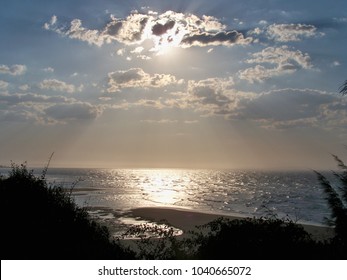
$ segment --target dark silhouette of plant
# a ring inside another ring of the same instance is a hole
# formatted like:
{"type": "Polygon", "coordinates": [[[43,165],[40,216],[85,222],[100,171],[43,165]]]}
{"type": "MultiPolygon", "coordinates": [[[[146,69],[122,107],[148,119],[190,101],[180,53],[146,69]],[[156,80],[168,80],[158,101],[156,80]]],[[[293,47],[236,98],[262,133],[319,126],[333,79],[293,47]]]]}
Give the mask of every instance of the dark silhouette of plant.
{"type": "Polygon", "coordinates": [[[333,172],[334,176],[338,179],[339,186],[334,186],[322,173],[315,171],[318,177],[319,182],[323,188],[328,205],[331,210],[331,219],[327,220],[330,225],[334,226],[336,235],[335,240],[337,242],[342,246],[347,246],[347,167],[343,161],[337,156],[333,155],[334,160],[336,161],[339,168],[341,172],[333,172]]]}
{"type": "Polygon", "coordinates": [[[11,163],[12,168],[7,177],[0,177],[1,227],[1,259],[129,259],[134,258],[134,254],[112,239],[107,228],[100,225],[93,221],[86,210],[77,206],[70,195],[60,186],[48,186],[45,177],[46,170],[41,176],[35,176],[33,170],[29,171],[25,163],[18,165],[11,163]]]}
{"type": "Polygon", "coordinates": [[[341,258],[343,252],[331,246],[329,242],[316,241],[312,236],[305,231],[302,225],[297,224],[287,218],[285,219],[279,219],[274,216],[270,217],[238,219],[231,220],[226,218],[220,218],[201,226],[196,227],[196,229],[187,233],[187,237],[182,238],[174,235],[173,229],[168,226],[162,227],[163,226],[145,224],[133,227],[125,233],[126,237],[137,237],[140,239],[136,241],[136,258],[141,259],[242,259],[336,259],[341,258]]]}
{"type": "Polygon", "coordinates": [[[313,240],[309,234],[304,230],[302,226],[290,221],[274,218],[255,218],[237,219],[231,220],[223,218],[211,222],[201,227],[202,231],[193,233],[194,237],[190,239],[190,249],[194,254],[196,259],[309,259],[322,258],[324,246],[320,243],[313,240]]]}
{"type": "Polygon", "coordinates": [[[339,89],[340,91],[339,92],[343,95],[347,95],[347,81],[346,79],[344,83],[343,83],[339,89]]]}
{"type": "Polygon", "coordinates": [[[122,236],[126,238],[132,237],[131,238],[139,239],[135,241],[137,247],[136,254],[136,259],[149,259],[153,260],[158,259],[185,259],[186,255],[183,248],[184,248],[182,241],[178,239],[175,233],[175,229],[172,227],[167,225],[164,220],[159,223],[154,225],[148,224],[142,224],[133,226],[128,229],[122,236]]]}
{"type": "MultiPolygon", "coordinates": [[[[341,172],[333,172],[334,176],[337,178],[341,185],[335,188],[332,183],[322,173],[315,171],[316,174],[325,194],[325,197],[331,210],[331,219],[328,219],[328,224],[334,226],[336,238],[332,241],[339,244],[339,247],[347,250],[347,167],[343,161],[336,155],[332,155],[338,166],[341,172]]],[[[347,79],[340,87],[339,92],[343,95],[347,95],[347,79]]]]}

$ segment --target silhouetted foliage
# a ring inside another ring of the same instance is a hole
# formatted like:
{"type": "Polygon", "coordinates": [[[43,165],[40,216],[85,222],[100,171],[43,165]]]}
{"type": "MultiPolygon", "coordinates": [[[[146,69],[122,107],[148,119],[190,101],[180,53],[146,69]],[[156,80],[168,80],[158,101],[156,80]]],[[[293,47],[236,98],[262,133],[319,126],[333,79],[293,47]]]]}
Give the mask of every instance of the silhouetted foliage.
{"type": "Polygon", "coordinates": [[[138,238],[139,240],[135,241],[136,245],[136,258],[146,260],[164,259],[168,260],[173,259],[187,259],[187,254],[184,250],[184,241],[178,239],[175,235],[175,229],[165,224],[165,221],[162,221],[163,224],[154,225],[146,224],[136,225],[129,228],[123,235],[123,237],[127,237],[138,238]]]}
{"type": "Polygon", "coordinates": [[[342,172],[333,172],[334,176],[337,178],[340,183],[340,186],[335,186],[321,173],[316,171],[317,176],[325,194],[328,205],[331,210],[331,219],[327,221],[335,228],[335,232],[336,236],[334,242],[339,243],[342,248],[343,246],[347,254],[347,167],[341,159],[337,156],[333,155],[334,160],[337,162],[337,165],[342,172]]]}
{"type": "Polygon", "coordinates": [[[224,218],[217,219],[205,225],[200,226],[188,233],[189,237],[183,238],[173,236],[173,229],[146,225],[135,226],[124,235],[136,236],[141,239],[136,241],[137,247],[137,253],[136,257],[140,259],[214,259],[243,259],[247,260],[262,259],[280,259],[284,260],[291,259],[337,259],[346,258],[344,251],[340,249],[340,245],[333,240],[321,241],[317,241],[309,234],[305,231],[303,227],[287,219],[280,219],[274,217],[238,219],[232,220],[224,218]],[[149,232],[151,236],[157,235],[155,238],[147,236],[149,232]]]}
{"type": "Polygon", "coordinates": [[[313,259],[322,257],[324,245],[313,240],[309,234],[304,230],[302,226],[289,221],[275,218],[253,218],[229,220],[223,218],[213,221],[202,227],[208,230],[196,233],[194,237],[189,242],[193,245],[197,245],[195,249],[195,258],[200,259],[313,259]]]}
{"type": "Polygon", "coordinates": [[[339,89],[340,91],[339,92],[343,95],[347,95],[347,81],[346,79],[344,83],[343,83],[339,89]]]}
{"type": "Polygon", "coordinates": [[[1,204],[1,259],[129,259],[134,257],[133,253],[123,248],[113,240],[111,240],[108,229],[91,220],[86,210],[77,206],[69,194],[61,186],[48,186],[45,179],[45,173],[38,177],[28,170],[25,163],[20,165],[12,164],[12,168],[7,177],[1,177],[0,182],[1,204]]]}
{"type": "MultiPolygon", "coordinates": [[[[125,235],[139,238],[134,249],[125,248],[121,243],[111,238],[109,230],[92,220],[86,210],[77,206],[71,197],[71,193],[59,186],[48,186],[45,177],[46,171],[39,177],[35,176],[32,170],[27,170],[26,163],[19,165],[13,164],[8,177],[0,176],[1,214],[1,259],[8,259],[337,259],[346,258],[345,247],[341,246],[342,232],[337,234],[338,238],[321,242],[315,240],[299,225],[288,219],[278,219],[275,215],[259,218],[236,219],[232,220],[221,218],[199,227],[188,233],[187,237],[177,237],[173,228],[164,224],[154,226],[146,224],[130,228],[125,235]]],[[[346,173],[339,173],[335,175],[346,183],[346,173]]],[[[346,171],[345,165],[336,157],[340,167],[346,171]]],[[[338,204],[336,197],[332,194],[331,203],[338,204]]]]}

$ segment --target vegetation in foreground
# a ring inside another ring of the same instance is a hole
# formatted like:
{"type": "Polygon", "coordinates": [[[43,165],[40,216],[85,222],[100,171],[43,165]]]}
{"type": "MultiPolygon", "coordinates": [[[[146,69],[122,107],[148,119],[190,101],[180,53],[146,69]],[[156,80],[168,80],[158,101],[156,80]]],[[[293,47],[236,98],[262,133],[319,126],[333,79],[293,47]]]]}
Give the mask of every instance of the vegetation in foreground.
{"type": "MultiPolygon", "coordinates": [[[[86,210],[77,206],[71,197],[71,193],[58,186],[48,186],[45,179],[45,172],[39,177],[34,176],[33,171],[29,171],[24,163],[20,166],[13,164],[12,169],[7,177],[0,177],[2,235],[1,233],[1,259],[8,259],[343,259],[347,257],[345,228],[340,226],[347,221],[340,217],[334,220],[336,232],[335,238],[322,242],[314,240],[300,225],[288,220],[279,219],[273,216],[240,220],[218,219],[196,229],[186,238],[178,238],[173,235],[173,229],[169,227],[151,227],[144,225],[131,228],[127,234],[142,237],[136,243],[136,248],[132,250],[122,245],[120,241],[112,239],[107,228],[100,225],[91,219],[86,210]],[[148,238],[142,236],[149,231],[155,234],[161,238],[148,238]]],[[[346,173],[335,174],[346,181],[346,173]]]]}
{"type": "Polygon", "coordinates": [[[8,176],[0,178],[1,208],[1,259],[118,259],[134,259],[134,253],[125,249],[111,239],[108,229],[91,220],[86,210],[77,206],[72,199],[70,193],[58,186],[48,186],[45,177],[45,169],[41,177],[34,176],[33,171],[29,171],[25,164],[19,165],[12,164],[12,168],[8,176]]]}

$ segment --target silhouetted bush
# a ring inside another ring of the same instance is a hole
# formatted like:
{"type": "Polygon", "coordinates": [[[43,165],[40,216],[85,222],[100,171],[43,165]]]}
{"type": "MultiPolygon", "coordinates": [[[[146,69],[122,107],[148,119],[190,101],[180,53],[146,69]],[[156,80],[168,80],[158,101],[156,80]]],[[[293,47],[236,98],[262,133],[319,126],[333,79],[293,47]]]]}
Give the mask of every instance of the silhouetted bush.
{"type": "Polygon", "coordinates": [[[324,244],[316,241],[306,232],[302,226],[291,221],[274,218],[251,218],[230,220],[225,218],[221,218],[200,227],[203,231],[195,232],[193,237],[189,242],[194,253],[193,257],[197,259],[294,259],[308,259],[325,258],[326,256],[324,244]]]}
{"type": "Polygon", "coordinates": [[[156,260],[163,259],[167,260],[180,259],[187,259],[189,256],[185,249],[185,244],[186,240],[178,238],[175,234],[175,229],[167,225],[167,223],[164,219],[162,222],[157,225],[145,224],[135,225],[129,228],[122,236],[127,237],[138,238],[135,242],[136,246],[136,258],[144,260],[156,260]]]}
{"type": "Polygon", "coordinates": [[[8,177],[1,177],[0,182],[1,204],[1,259],[129,259],[134,257],[133,253],[123,248],[110,238],[108,229],[99,225],[90,219],[86,210],[77,206],[69,194],[61,186],[48,186],[45,179],[45,173],[40,177],[34,176],[33,171],[29,171],[25,164],[17,165],[13,164],[8,177]]]}
{"type": "Polygon", "coordinates": [[[339,259],[346,258],[345,254],[333,240],[318,241],[305,231],[302,225],[297,224],[287,219],[279,219],[275,217],[268,217],[264,218],[251,218],[230,220],[225,218],[219,218],[205,225],[199,226],[194,230],[189,232],[189,237],[184,238],[176,237],[172,228],[146,225],[133,226],[125,235],[132,236],[136,236],[141,239],[136,241],[137,247],[136,258],[143,259],[207,259],[227,259],[234,260],[238,259],[251,260],[262,260],[271,259],[286,260],[291,259],[295,260],[302,259],[339,259]],[[150,237],[146,234],[150,233],[150,237]]]}

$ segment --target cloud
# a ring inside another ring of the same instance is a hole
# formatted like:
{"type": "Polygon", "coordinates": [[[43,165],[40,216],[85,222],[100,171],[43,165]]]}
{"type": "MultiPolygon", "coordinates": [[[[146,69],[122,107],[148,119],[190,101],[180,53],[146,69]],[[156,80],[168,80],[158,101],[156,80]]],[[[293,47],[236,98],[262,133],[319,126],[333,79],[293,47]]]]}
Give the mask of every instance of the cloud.
{"type": "Polygon", "coordinates": [[[44,79],[39,85],[39,86],[41,89],[45,89],[57,91],[70,93],[74,93],[77,90],[75,86],[71,84],[68,84],[62,81],[55,79],[44,79]]]}
{"type": "Polygon", "coordinates": [[[98,30],[91,30],[86,28],[82,26],[82,21],[78,19],[76,19],[72,20],[69,27],[63,26],[58,26],[58,21],[57,16],[53,15],[50,21],[50,22],[44,24],[43,28],[47,30],[51,30],[61,35],[66,36],[73,39],[76,39],[87,42],[90,44],[94,44],[98,46],[102,46],[104,42],[104,38],[98,30]]]}
{"type": "Polygon", "coordinates": [[[85,102],[77,102],[73,103],[69,103],[55,104],[45,109],[44,111],[48,117],[58,121],[62,121],[64,122],[70,120],[91,120],[96,118],[100,115],[101,111],[97,106],[94,106],[89,103],[85,102]]]}
{"type": "Polygon", "coordinates": [[[342,64],[338,61],[336,60],[332,62],[331,65],[332,67],[336,67],[341,65],[342,64]]]}
{"type": "Polygon", "coordinates": [[[275,90],[265,93],[255,95],[251,98],[244,98],[239,100],[239,104],[230,113],[228,118],[233,119],[251,120],[255,121],[260,125],[266,128],[278,129],[282,129],[294,127],[315,127],[328,128],[328,123],[333,122],[338,126],[340,123],[340,128],[344,128],[342,124],[346,122],[347,118],[346,114],[347,102],[339,96],[321,91],[310,89],[282,89],[280,90],[275,90]]]}
{"type": "Polygon", "coordinates": [[[190,36],[186,36],[182,41],[182,46],[185,47],[198,46],[202,47],[207,46],[216,46],[220,45],[231,46],[235,44],[248,44],[253,40],[250,38],[245,39],[242,33],[240,33],[236,31],[221,31],[223,32],[213,33],[206,33],[208,32],[196,34],[190,36]]]}
{"type": "Polygon", "coordinates": [[[25,91],[29,90],[30,86],[27,84],[22,84],[24,85],[20,85],[18,88],[23,91],[25,91]]]}
{"type": "Polygon", "coordinates": [[[137,44],[141,44],[145,41],[152,42],[147,51],[159,53],[163,47],[182,47],[186,48],[194,46],[216,46],[218,45],[231,46],[235,44],[247,44],[251,42],[252,38],[244,38],[243,34],[235,30],[230,30],[215,17],[203,15],[201,18],[193,14],[188,14],[178,13],[171,11],[167,11],[161,14],[151,12],[144,14],[134,12],[125,18],[119,19],[111,15],[109,22],[100,30],[84,28],[80,19],[73,19],[69,25],[63,24],[59,24],[57,17],[53,16],[50,21],[44,24],[44,29],[53,31],[61,35],[87,42],[87,43],[101,46],[106,43],[118,42],[124,44],[125,46],[137,44]]]}
{"type": "Polygon", "coordinates": [[[172,20],[165,23],[166,24],[157,23],[154,25],[153,26],[151,30],[152,30],[152,34],[156,36],[160,36],[166,33],[175,26],[175,21],[172,20]]]}
{"type": "Polygon", "coordinates": [[[311,60],[309,55],[298,50],[293,50],[286,46],[279,47],[268,47],[259,52],[253,54],[251,59],[245,61],[250,64],[254,64],[259,63],[259,64],[241,71],[239,73],[239,77],[252,83],[256,81],[261,82],[272,77],[295,72],[300,69],[311,69],[312,67],[311,60]]]}
{"type": "Polygon", "coordinates": [[[272,40],[278,42],[291,42],[300,41],[305,38],[315,37],[319,37],[324,36],[324,33],[318,32],[317,28],[313,25],[301,24],[300,23],[296,24],[290,23],[292,24],[272,24],[267,26],[261,27],[257,27],[247,33],[250,35],[258,37],[265,36],[266,39],[272,40]]]}
{"type": "Polygon", "coordinates": [[[31,93],[22,93],[24,94],[16,93],[11,94],[7,93],[3,93],[1,94],[0,95],[0,103],[6,104],[10,106],[21,104],[27,104],[30,106],[31,104],[46,103],[46,104],[55,103],[76,102],[76,100],[72,98],[67,98],[63,96],[52,96],[42,95],[31,93]]]}
{"type": "Polygon", "coordinates": [[[178,123],[178,120],[162,119],[158,120],[154,120],[148,119],[150,120],[141,120],[142,123],[158,124],[169,124],[178,123]]]}
{"type": "Polygon", "coordinates": [[[268,25],[266,32],[266,34],[269,38],[279,42],[300,41],[302,37],[303,38],[313,37],[325,35],[322,33],[318,33],[316,27],[312,25],[300,24],[273,24],[269,26],[268,25]]]}
{"type": "Polygon", "coordinates": [[[101,33],[104,39],[104,42],[109,43],[113,41],[117,41],[126,45],[140,43],[147,38],[145,38],[145,29],[147,33],[150,26],[147,25],[149,20],[152,17],[144,14],[134,13],[123,19],[118,19],[111,15],[111,20],[102,31],[101,33]]]}
{"type": "Polygon", "coordinates": [[[220,106],[224,104],[229,101],[228,97],[224,94],[233,86],[234,83],[232,79],[209,78],[204,80],[198,81],[189,81],[187,90],[191,100],[195,100],[202,104],[216,106],[220,106]]]}
{"type": "Polygon", "coordinates": [[[183,81],[177,80],[175,76],[168,74],[155,74],[151,75],[145,72],[140,68],[133,68],[128,70],[122,71],[118,71],[112,72],[108,74],[108,87],[107,92],[117,92],[124,88],[158,88],[167,86],[173,84],[181,83],[183,81]]]}
{"type": "Polygon", "coordinates": [[[9,74],[15,76],[19,75],[23,75],[26,72],[27,68],[25,65],[20,65],[16,64],[11,66],[4,65],[0,65],[0,73],[5,74],[9,74]]]}
{"type": "Polygon", "coordinates": [[[280,89],[258,94],[253,92],[241,92],[232,87],[233,83],[228,83],[227,80],[211,79],[199,81],[189,81],[187,91],[173,94],[174,98],[160,101],[162,108],[174,107],[184,110],[193,110],[205,117],[212,116],[221,116],[230,121],[250,121],[266,129],[276,129],[305,128],[313,127],[325,129],[334,128],[347,131],[347,100],[339,95],[312,89],[280,89]]]}
{"type": "Polygon", "coordinates": [[[50,67],[45,68],[43,70],[44,72],[48,72],[53,73],[54,72],[54,68],[50,67]]]}
{"type": "Polygon", "coordinates": [[[11,94],[7,93],[2,93],[0,96],[0,104],[6,104],[5,109],[0,109],[0,119],[6,121],[31,121],[42,124],[58,124],[56,123],[65,124],[71,120],[89,120],[97,118],[102,113],[103,107],[96,105],[92,105],[87,102],[82,102],[72,98],[67,98],[63,96],[51,96],[28,93],[23,94],[15,93],[11,94]]]}
{"type": "Polygon", "coordinates": [[[171,93],[160,99],[160,104],[156,104],[156,108],[174,108],[184,110],[192,110],[205,116],[218,115],[223,114],[223,111],[228,111],[230,106],[236,105],[235,104],[236,97],[231,94],[236,92],[232,88],[234,83],[232,78],[211,78],[198,81],[191,80],[187,82],[187,87],[185,91],[171,93]]]}
{"type": "Polygon", "coordinates": [[[36,114],[26,110],[15,110],[17,111],[9,110],[0,110],[0,121],[5,122],[25,122],[29,121],[40,122],[39,119],[36,114]]]}
{"type": "Polygon", "coordinates": [[[1,80],[0,81],[0,90],[6,90],[9,84],[8,82],[1,80]]]}

